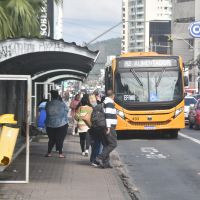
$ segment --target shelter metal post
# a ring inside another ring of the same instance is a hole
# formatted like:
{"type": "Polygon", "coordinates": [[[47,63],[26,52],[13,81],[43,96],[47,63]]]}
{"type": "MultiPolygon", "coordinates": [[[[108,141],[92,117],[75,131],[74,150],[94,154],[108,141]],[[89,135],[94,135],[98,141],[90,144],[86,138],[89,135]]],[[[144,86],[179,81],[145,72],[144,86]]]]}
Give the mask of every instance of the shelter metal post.
{"type": "Polygon", "coordinates": [[[9,184],[16,183],[27,183],[29,182],[30,162],[30,138],[29,127],[31,123],[31,104],[32,98],[31,100],[32,88],[32,83],[31,76],[27,75],[0,75],[0,80],[21,81],[27,81],[27,105],[26,109],[27,113],[26,120],[26,155],[25,172],[25,180],[4,180],[0,181],[0,183],[11,183],[9,184]]]}

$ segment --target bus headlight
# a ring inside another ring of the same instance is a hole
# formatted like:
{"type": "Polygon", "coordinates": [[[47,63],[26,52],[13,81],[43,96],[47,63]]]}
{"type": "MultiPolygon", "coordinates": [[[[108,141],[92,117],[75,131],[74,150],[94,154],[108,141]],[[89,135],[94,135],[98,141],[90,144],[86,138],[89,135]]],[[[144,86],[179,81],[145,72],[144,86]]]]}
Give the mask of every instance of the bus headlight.
{"type": "Polygon", "coordinates": [[[176,118],[183,110],[183,108],[180,108],[175,111],[175,115],[174,118],[176,118]]]}
{"type": "Polygon", "coordinates": [[[117,116],[118,114],[121,118],[125,119],[125,115],[124,112],[117,110],[117,116]]]}

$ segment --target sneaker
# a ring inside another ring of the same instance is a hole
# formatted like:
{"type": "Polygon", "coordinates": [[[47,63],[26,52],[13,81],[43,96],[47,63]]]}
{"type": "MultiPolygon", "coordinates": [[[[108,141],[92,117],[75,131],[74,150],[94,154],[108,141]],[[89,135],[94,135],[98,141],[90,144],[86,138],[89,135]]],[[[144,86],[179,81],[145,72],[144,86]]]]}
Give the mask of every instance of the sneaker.
{"type": "Polygon", "coordinates": [[[88,156],[89,155],[89,151],[87,150],[85,150],[85,156],[88,156]]]}
{"type": "Polygon", "coordinates": [[[104,169],[108,169],[108,168],[112,169],[113,167],[113,166],[109,164],[105,164],[102,166],[100,166],[104,169]]]}
{"type": "Polygon", "coordinates": [[[82,156],[85,156],[85,152],[82,152],[82,156]]]}
{"type": "Polygon", "coordinates": [[[102,160],[103,159],[101,159],[97,157],[95,161],[97,163],[99,163],[99,166],[103,166],[104,164],[102,160]]]}
{"type": "Polygon", "coordinates": [[[95,160],[94,162],[91,162],[91,165],[95,167],[99,167],[99,162],[98,164],[95,160]]]}

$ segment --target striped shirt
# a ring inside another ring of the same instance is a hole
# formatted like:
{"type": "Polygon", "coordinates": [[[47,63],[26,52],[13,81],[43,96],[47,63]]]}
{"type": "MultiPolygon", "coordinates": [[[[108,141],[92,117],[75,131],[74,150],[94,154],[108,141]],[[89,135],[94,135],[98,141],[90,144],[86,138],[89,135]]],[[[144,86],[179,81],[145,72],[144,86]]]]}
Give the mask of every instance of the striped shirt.
{"type": "Polygon", "coordinates": [[[107,128],[114,127],[116,127],[117,123],[117,119],[116,110],[114,106],[114,102],[111,98],[107,97],[106,97],[104,101],[104,109],[106,121],[107,128]]]}

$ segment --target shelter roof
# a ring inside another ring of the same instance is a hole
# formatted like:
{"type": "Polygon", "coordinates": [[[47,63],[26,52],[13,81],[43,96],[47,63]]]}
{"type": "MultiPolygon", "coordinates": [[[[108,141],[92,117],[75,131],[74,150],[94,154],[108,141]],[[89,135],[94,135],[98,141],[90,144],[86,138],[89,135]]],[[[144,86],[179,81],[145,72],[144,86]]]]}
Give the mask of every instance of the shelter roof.
{"type": "Polygon", "coordinates": [[[74,43],[67,43],[62,40],[44,39],[34,38],[30,39],[26,38],[18,38],[16,39],[9,39],[4,41],[0,41],[0,74],[12,74],[21,75],[19,74],[27,75],[31,75],[32,77],[41,73],[53,70],[51,74],[45,74],[46,77],[40,77],[41,80],[47,79],[57,75],[66,74],[79,75],[79,71],[81,78],[85,72],[85,76],[89,73],[93,66],[95,62],[98,55],[98,51],[90,51],[87,47],[83,47],[79,46],[74,43]],[[62,69],[68,69],[70,72],[62,72],[61,73],[62,69]],[[60,70],[59,72],[55,70],[60,70]]]}

